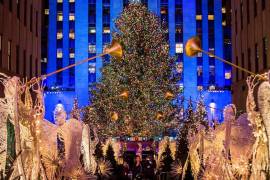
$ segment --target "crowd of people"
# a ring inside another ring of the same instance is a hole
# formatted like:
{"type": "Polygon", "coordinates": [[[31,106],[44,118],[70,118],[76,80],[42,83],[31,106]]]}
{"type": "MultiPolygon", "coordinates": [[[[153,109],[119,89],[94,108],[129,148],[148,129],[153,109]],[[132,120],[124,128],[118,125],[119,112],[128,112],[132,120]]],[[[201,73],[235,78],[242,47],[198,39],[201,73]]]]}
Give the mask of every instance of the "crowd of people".
{"type": "Polygon", "coordinates": [[[127,162],[123,162],[123,164],[120,171],[122,177],[121,178],[121,179],[126,180],[131,180],[129,179],[136,180],[154,180],[155,178],[156,163],[153,157],[151,156],[147,156],[143,161],[141,157],[142,156],[136,155],[135,158],[133,166],[131,168],[130,166],[127,162]]]}

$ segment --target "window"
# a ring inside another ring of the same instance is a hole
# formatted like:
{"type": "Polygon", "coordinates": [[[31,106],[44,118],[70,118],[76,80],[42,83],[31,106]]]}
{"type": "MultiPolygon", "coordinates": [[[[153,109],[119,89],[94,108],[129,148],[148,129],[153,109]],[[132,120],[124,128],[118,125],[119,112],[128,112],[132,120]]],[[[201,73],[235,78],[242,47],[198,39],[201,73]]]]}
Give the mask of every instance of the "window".
{"type": "Polygon", "coordinates": [[[57,38],[58,40],[63,38],[63,35],[62,30],[58,30],[57,34],[57,38]]]}
{"type": "Polygon", "coordinates": [[[197,76],[202,76],[203,70],[202,66],[198,66],[197,69],[197,76]]]}
{"type": "Polygon", "coordinates": [[[62,50],[63,49],[59,48],[57,50],[57,58],[62,58],[63,56],[62,50]]]}
{"type": "Polygon", "coordinates": [[[12,4],[13,0],[9,0],[9,11],[12,11],[12,4]]]}
{"type": "Polygon", "coordinates": [[[262,0],[261,4],[262,2],[262,10],[265,10],[266,4],[266,0],[262,0]]]}
{"type": "Polygon", "coordinates": [[[29,75],[30,78],[34,75],[32,74],[33,72],[32,66],[33,62],[33,58],[31,53],[30,57],[29,70],[30,77],[29,75]]]}
{"type": "Polygon", "coordinates": [[[265,36],[263,39],[263,66],[265,70],[267,67],[267,58],[268,44],[268,40],[265,36]]]}
{"type": "Polygon", "coordinates": [[[88,66],[89,73],[93,73],[92,74],[96,72],[96,64],[94,63],[89,63],[89,68],[88,66]]]}
{"type": "Polygon", "coordinates": [[[215,83],[215,66],[211,65],[209,67],[209,83],[210,85],[214,85],[215,83]]]}
{"type": "Polygon", "coordinates": [[[94,27],[89,27],[89,33],[92,34],[96,33],[96,28],[94,27]]]}
{"type": "Polygon", "coordinates": [[[36,30],[36,38],[38,35],[38,27],[39,23],[38,19],[39,21],[38,15],[38,11],[36,11],[36,25],[34,26],[36,26],[35,30],[36,28],[35,32],[36,30]]]}
{"type": "Polygon", "coordinates": [[[70,29],[69,36],[70,39],[75,39],[75,34],[73,29],[70,29]]]}
{"type": "MultiPolygon", "coordinates": [[[[244,53],[241,53],[241,67],[244,68],[245,68],[244,61],[244,53]]],[[[242,79],[244,79],[244,75],[246,75],[244,73],[246,72],[242,71],[242,79]]]]}
{"type": "Polygon", "coordinates": [[[28,25],[27,24],[27,0],[24,0],[24,26],[28,25]]]}
{"type": "Polygon", "coordinates": [[[38,70],[39,72],[39,62],[37,58],[36,57],[36,61],[35,59],[36,63],[35,66],[36,64],[35,68],[36,66],[35,71],[35,76],[38,76],[39,74],[38,70]]]}
{"type": "Polygon", "coordinates": [[[222,7],[222,13],[225,14],[226,14],[226,8],[224,7],[222,7]]]}
{"type": "Polygon", "coordinates": [[[62,12],[58,12],[57,15],[57,21],[63,21],[63,13],[62,12]]]}
{"type": "Polygon", "coordinates": [[[26,77],[27,76],[26,73],[26,50],[24,50],[23,55],[23,76],[26,77]]]}
{"type": "Polygon", "coordinates": [[[104,27],[103,29],[103,33],[108,34],[110,33],[110,27],[104,27]]]}
{"type": "Polygon", "coordinates": [[[258,45],[256,42],[255,47],[255,72],[257,73],[259,70],[258,63],[259,65],[259,52],[258,45]]]}
{"type": "Polygon", "coordinates": [[[208,15],[208,20],[214,20],[214,15],[208,15]]]}
{"type": "Polygon", "coordinates": [[[17,18],[20,19],[20,1],[22,0],[16,0],[17,4],[17,18]]]}
{"type": "Polygon", "coordinates": [[[183,53],[183,43],[177,43],[176,46],[176,53],[183,53]]]}
{"type": "Polygon", "coordinates": [[[9,39],[8,44],[8,60],[7,58],[8,62],[7,65],[9,66],[7,66],[8,70],[11,70],[11,50],[12,52],[11,46],[11,42],[9,39]]]}
{"type": "Polygon", "coordinates": [[[176,69],[177,73],[182,73],[183,71],[183,62],[177,62],[176,65],[176,69]]]}
{"type": "Polygon", "coordinates": [[[257,15],[257,0],[253,0],[254,4],[254,17],[258,16],[257,15]]]}
{"type": "Polygon", "coordinates": [[[70,52],[69,57],[70,58],[75,58],[75,53],[74,52],[70,52]]]}
{"type": "Polygon", "coordinates": [[[20,46],[16,45],[16,73],[19,74],[20,72],[19,73],[20,64],[19,55],[20,57],[19,52],[19,47],[20,46]]]}
{"type": "Polygon", "coordinates": [[[45,9],[44,12],[45,15],[49,15],[49,9],[45,9]]]}
{"type": "Polygon", "coordinates": [[[202,15],[196,15],[196,20],[202,20],[202,15]]]}
{"type": "Polygon", "coordinates": [[[30,32],[32,32],[32,30],[33,26],[32,28],[33,22],[33,6],[31,3],[30,12],[30,32]]]}
{"type": "Polygon", "coordinates": [[[241,31],[243,28],[243,11],[244,11],[243,7],[243,3],[241,1],[240,9],[241,7],[240,12],[240,16],[241,20],[240,18],[241,22],[241,31]]]}
{"type": "Polygon", "coordinates": [[[96,53],[96,45],[89,44],[89,49],[88,47],[89,53],[96,53]]]}
{"type": "Polygon", "coordinates": [[[235,32],[237,35],[237,23],[238,25],[237,21],[237,17],[238,19],[237,14],[237,10],[235,10],[235,32]]]}
{"type": "Polygon", "coordinates": [[[74,13],[70,13],[69,15],[69,19],[70,21],[74,21],[75,19],[75,14],[74,13]]]}
{"type": "MultiPolygon", "coordinates": [[[[236,81],[240,80],[239,79],[239,72],[238,68],[234,70],[236,70],[236,81]]],[[[238,56],[236,56],[236,65],[239,65],[238,60],[238,56]]]]}
{"type": "Polygon", "coordinates": [[[91,44],[96,44],[96,34],[89,34],[88,38],[88,42],[91,44]]]}
{"type": "Polygon", "coordinates": [[[208,0],[208,14],[214,14],[214,0],[208,0]]]}
{"type": "Polygon", "coordinates": [[[231,72],[225,72],[225,79],[229,80],[230,78],[231,80],[231,72]]]}
{"type": "Polygon", "coordinates": [[[2,65],[2,35],[0,35],[0,68],[2,65]]]}
{"type": "Polygon", "coordinates": [[[248,70],[251,71],[252,71],[251,68],[251,50],[252,49],[248,48],[248,70]]]}
{"type": "Polygon", "coordinates": [[[247,21],[249,25],[250,22],[250,10],[249,12],[250,8],[250,4],[249,1],[251,0],[247,0],[247,7],[246,12],[247,10],[246,14],[247,12],[247,21]]]}

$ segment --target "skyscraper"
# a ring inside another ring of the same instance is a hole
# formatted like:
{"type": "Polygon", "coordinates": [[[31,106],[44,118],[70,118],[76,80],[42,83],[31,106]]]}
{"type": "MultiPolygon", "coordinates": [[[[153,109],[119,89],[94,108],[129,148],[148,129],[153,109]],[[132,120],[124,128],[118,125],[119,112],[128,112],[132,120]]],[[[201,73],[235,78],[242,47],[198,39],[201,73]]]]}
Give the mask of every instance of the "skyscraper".
{"type": "MultiPolygon", "coordinates": [[[[230,68],[226,68],[223,63],[214,60],[214,58],[199,54],[197,58],[193,58],[187,57],[184,53],[184,43],[190,38],[197,35],[201,37],[203,49],[208,50],[223,58],[223,47],[224,49],[222,18],[222,0],[192,0],[188,1],[172,0],[140,0],[149,10],[157,15],[168,27],[168,39],[170,46],[170,54],[177,57],[176,63],[177,71],[182,77],[179,86],[183,91],[185,98],[191,97],[195,102],[201,93],[205,98],[205,103],[216,107],[212,116],[216,118],[221,118],[220,110],[226,105],[231,102],[230,87],[230,68]]],[[[49,28],[48,57],[47,72],[51,72],[83,59],[97,55],[103,52],[104,47],[112,42],[111,33],[116,30],[113,22],[128,4],[129,0],[120,0],[116,1],[110,0],[49,0],[49,28]]],[[[72,106],[73,98],[78,97],[79,105],[83,106],[88,104],[89,96],[89,88],[93,82],[99,81],[102,75],[101,70],[104,62],[109,64],[109,55],[103,58],[99,58],[48,78],[47,83],[48,88],[45,99],[47,111],[46,118],[51,119],[54,106],[59,102],[63,103],[69,112],[72,106]]]]}
{"type": "MultiPolygon", "coordinates": [[[[270,32],[269,25],[270,27],[270,22],[268,18],[270,18],[270,1],[264,0],[247,0],[245,1],[232,1],[232,38],[233,58],[233,62],[238,65],[252,72],[257,73],[261,73],[269,71],[270,63],[270,55],[269,46],[270,32]]],[[[233,82],[232,86],[233,92],[233,101],[240,109],[245,110],[246,108],[246,99],[248,91],[246,84],[246,79],[249,74],[246,73],[237,69],[233,69],[233,82]]]]}
{"type": "Polygon", "coordinates": [[[9,75],[15,75],[20,77],[29,79],[40,74],[41,42],[41,1],[28,0],[6,1],[0,0],[0,72],[3,72],[9,75]]]}

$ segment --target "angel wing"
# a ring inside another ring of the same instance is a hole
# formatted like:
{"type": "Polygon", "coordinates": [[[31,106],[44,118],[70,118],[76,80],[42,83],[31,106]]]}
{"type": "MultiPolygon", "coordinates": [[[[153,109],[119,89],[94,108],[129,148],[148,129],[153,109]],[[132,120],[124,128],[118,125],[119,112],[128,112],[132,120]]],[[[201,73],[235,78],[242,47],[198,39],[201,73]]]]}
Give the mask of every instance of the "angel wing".
{"type": "Polygon", "coordinates": [[[83,156],[83,158],[84,168],[86,172],[90,172],[91,170],[90,150],[89,152],[90,148],[90,130],[88,125],[83,123],[82,138],[81,148],[83,156]]]}

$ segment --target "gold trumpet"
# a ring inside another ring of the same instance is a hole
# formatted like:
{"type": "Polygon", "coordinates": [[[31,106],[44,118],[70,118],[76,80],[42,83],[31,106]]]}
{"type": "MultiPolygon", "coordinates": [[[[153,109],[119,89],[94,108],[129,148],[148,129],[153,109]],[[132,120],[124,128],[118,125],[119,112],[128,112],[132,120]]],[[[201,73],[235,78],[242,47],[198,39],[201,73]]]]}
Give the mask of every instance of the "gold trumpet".
{"type": "Polygon", "coordinates": [[[42,76],[37,78],[33,78],[28,82],[25,84],[30,85],[33,83],[35,83],[42,79],[45,79],[50,76],[58,73],[71,68],[89,61],[97,58],[100,57],[104,56],[108,54],[116,58],[117,59],[121,59],[123,55],[123,51],[122,47],[120,43],[114,40],[113,40],[111,44],[108,48],[105,49],[103,53],[96,56],[92,57],[82,60],[70,65],[57,70],[47,74],[43,75],[42,76]]]}
{"type": "MultiPolygon", "coordinates": [[[[186,42],[185,49],[186,55],[192,57],[196,56],[199,52],[201,52],[208,55],[209,56],[214,57],[214,58],[232,66],[233,67],[237,68],[245,72],[254,76],[256,76],[257,74],[254,73],[242,67],[232,63],[226,60],[211,53],[207,51],[204,51],[201,47],[201,41],[199,37],[192,37],[186,42]]],[[[265,80],[266,78],[261,75],[258,75],[259,77],[260,79],[265,80]]]]}

